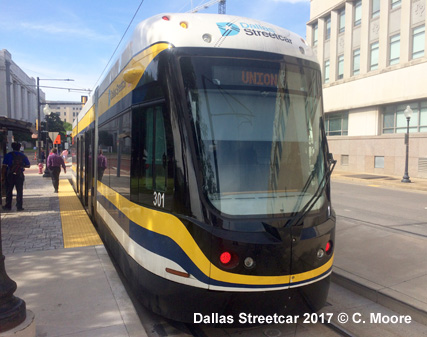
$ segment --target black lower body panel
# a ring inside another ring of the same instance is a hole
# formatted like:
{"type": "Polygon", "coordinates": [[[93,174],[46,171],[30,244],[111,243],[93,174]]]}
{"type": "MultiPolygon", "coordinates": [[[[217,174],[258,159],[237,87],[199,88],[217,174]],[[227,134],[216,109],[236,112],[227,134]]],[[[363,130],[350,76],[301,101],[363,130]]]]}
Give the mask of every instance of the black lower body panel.
{"type": "Polygon", "coordinates": [[[275,291],[251,292],[238,292],[214,291],[176,283],[160,277],[146,270],[130,257],[124,249],[117,241],[100,217],[96,217],[101,237],[133,289],[134,293],[145,306],[157,314],[173,320],[191,323],[200,323],[200,319],[205,323],[239,325],[240,314],[247,315],[300,315],[307,312],[315,312],[321,309],[325,304],[330,284],[330,276],[305,286],[275,291]]]}

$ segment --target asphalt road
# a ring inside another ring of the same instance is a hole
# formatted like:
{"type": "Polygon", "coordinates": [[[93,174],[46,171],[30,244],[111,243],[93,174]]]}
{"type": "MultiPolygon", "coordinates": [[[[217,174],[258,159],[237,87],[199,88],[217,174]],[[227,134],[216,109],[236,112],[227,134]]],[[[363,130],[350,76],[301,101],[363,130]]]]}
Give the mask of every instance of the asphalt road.
{"type": "Polygon", "coordinates": [[[353,183],[341,182],[333,181],[331,185],[332,193],[332,204],[339,221],[359,221],[369,225],[375,226],[386,227],[389,229],[427,237],[427,192],[413,191],[407,191],[383,187],[362,185],[353,183]]]}

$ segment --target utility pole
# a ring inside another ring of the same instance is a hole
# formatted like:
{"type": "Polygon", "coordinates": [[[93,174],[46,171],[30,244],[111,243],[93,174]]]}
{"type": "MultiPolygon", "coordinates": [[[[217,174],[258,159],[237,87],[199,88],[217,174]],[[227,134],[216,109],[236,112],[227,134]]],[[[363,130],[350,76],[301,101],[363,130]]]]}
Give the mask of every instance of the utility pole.
{"type": "Polygon", "coordinates": [[[196,7],[188,12],[191,13],[195,13],[200,11],[201,10],[206,9],[215,4],[218,3],[218,14],[226,14],[226,0],[213,0],[206,3],[196,7]]]}
{"type": "Polygon", "coordinates": [[[218,5],[218,14],[226,14],[226,0],[221,0],[218,5]]]}

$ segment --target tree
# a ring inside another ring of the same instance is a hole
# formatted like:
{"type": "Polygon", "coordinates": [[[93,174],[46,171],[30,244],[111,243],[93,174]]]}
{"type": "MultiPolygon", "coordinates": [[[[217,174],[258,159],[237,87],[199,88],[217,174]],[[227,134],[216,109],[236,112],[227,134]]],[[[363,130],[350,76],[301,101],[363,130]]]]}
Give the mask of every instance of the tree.
{"type": "Polygon", "coordinates": [[[15,131],[13,131],[13,133],[15,141],[20,142],[27,141],[25,142],[33,143],[34,141],[31,136],[31,132],[15,131]]]}
{"type": "MultiPolygon", "coordinates": [[[[49,132],[59,132],[61,136],[61,143],[63,143],[66,139],[66,130],[64,126],[64,122],[60,119],[59,115],[55,113],[51,113],[50,115],[46,115],[45,117],[45,121],[41,121],[42,130],[49,132]]],[[[55,140],[50,140],[53,141],[55,140]]]]}
{"type": "Polygon", "coordinates": [[[63,122],[63,126],[65,130],[65,132],[62,132],[60,133],[61,137],[61,142],[64,143],[70,141],[67,137],[67,133],[68,131],[72,131],[72,124],[65,121],[63,122]]]}
{"type": "Polygon", "coordinates": [[[63,122],[63,126],[65,130],[66,131],[72,131],[72,124],[65,121],[63,122]]]}
{"type": "Polygon", "coordinates": [[[50,115],[46,115],[45,117],[45,121],[41,123],[43,125],[44,129],[50,132],[60,132],[65,133],[65,130],[63,122],[60,118],[56,113],[51,113],[50,115]],[[46,127],[46,123],[47,125],[47,130],[46,127]]]}

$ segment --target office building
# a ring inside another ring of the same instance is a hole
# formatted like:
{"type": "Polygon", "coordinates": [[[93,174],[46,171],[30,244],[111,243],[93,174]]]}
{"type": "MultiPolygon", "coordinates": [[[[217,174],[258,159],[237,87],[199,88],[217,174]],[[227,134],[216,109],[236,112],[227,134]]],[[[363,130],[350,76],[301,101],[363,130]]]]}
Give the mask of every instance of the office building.
{"type": "Polygon", "coordinates": [[[407,128],[407,121],[404,112],[409,105],[412,114],[410,121],[409,158],[409,176],[427,178],[427,63],[425,26],[427,15],[426,0],[310,0],[310,20],[307,25],[307,40],[314,48],[322,68],[322,76],[324,92],[325,123],[331,152],[338,161],[336,170],[403,176],[405,167],[405,135],[407,128]]]}
{"type": "Polygon", "coordinates": [[[52,113],[56,113],[60,118],[61,120],[69,123],[72,124],[77,117],[83,105],[81,102],[63,101],[46,101],[52,113]]]}

